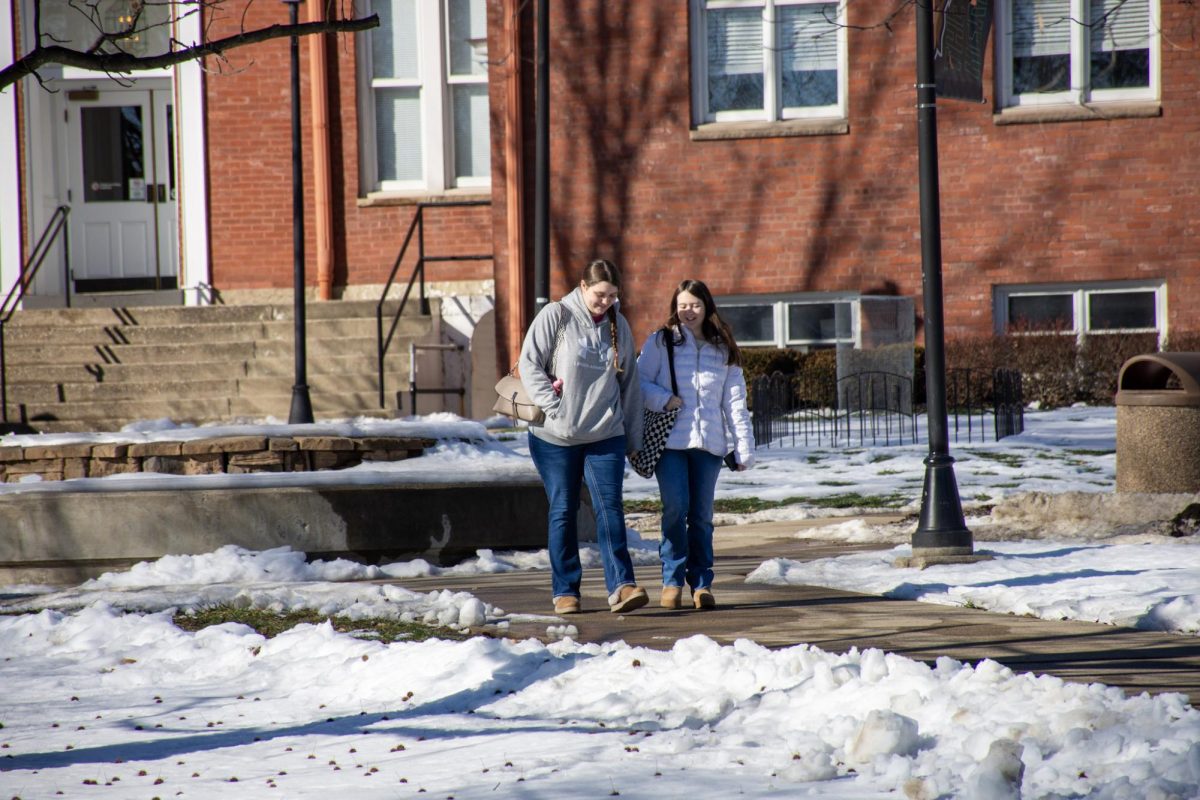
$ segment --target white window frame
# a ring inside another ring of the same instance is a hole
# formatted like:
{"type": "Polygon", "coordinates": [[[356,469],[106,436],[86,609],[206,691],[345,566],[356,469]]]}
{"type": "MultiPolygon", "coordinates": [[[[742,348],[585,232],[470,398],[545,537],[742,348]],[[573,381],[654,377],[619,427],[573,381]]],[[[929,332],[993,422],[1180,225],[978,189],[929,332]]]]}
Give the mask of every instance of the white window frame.
{"type": "MultiPolygon", "coordinates": [[[[994,310],[995,330],[997,334],[1010,333],[1008,310],[1010,298],[1026,296],[1070,295],[1072,305],[1072,328],[1061,333],[1076,336],[1080,341],[1087,334],[1158,333],[1160,347],[1165,343],[1167,332],[1167,294],[1165,281],[1109,281],[1102,282],[1012,285],[994,287],[994,310]],[[1095,329],[1091,328],[1089,298],[1094,295],[1108,294],[1140,293],[1150,291],[1155,294],[1155,326],[1151,327],[1112,329],[1095,329]]],[[[1023,335],[1045,335],[1053,332],[1031,332],[1023,335]]]]}
{"type": "Polygon", "coordinates": [[[845,23],[847,0],[837,0],[837,25],[833,33],[837,38],[838,101],[830,106],[785,108],[781,106],[781,72],[778,58],[774,55],[778,50],[777,42],[776,11],[780,6],[799,5],[827,5],[832,0],[690,0],[691,19],[692,81],[694,121],[697,125],[731,122],[777,122],[809,119],[822,120],[847,119],[848,76],[848,58],[847,27],[845,23]],[[738,110],[710,112],[708,106],[708,76],[707,11],[711,9],[729,9],[734,8],[762,8],[764,97],[763,109],[757,110],[738,110]]]}
{"type": "Polygon", "coordinates": [[[1160,0],[1147,0],[1149,9],[1149,87],[1092,90],[1089,85],[1091,44],[1088,24],[1090,0],[1070,0],[1070,45],[1070,74],[1068,90],[1060,92],[1015,94],[1013,87],[1012,17],[1015,0],[995,0],[995,61],[996,89],[1000,107],[1026,107],[1071,105],[1080,106],[1098,103],[1159,101],[1160,97],[1160,51],[1161,31],[1160,0]]]}
{"type": "Polygon", "coordinates": [[[738,346],[789,348],[814,347],[829,347],[846,344],[861,347],[859,296],[833,293],[805,293],[781,295],[740,295],[722,296],[717,300],[718,310],[733,307],[752,307],[769,309],[772,316],[772,338],[765,340],[753,340],[737,339],[738,346]],[[792,339],[788,337],[788,307],[792,305],[824,305],[845,303],[850,306],[851,333],[849,337],[821,339],[792,339]]]}
{"type": "Polygon", "coordinates": [[[360,91],[359,108],[362,194],[423,194],[452,192],[457,189],[476,193],[491,186],[491,176],[455,177],[454,126],[451,92],[456,84],[488,84],[488,74],[476,76],[451,75],[449,64],[450,55],[447,39],[449,28],[449,4],[441,0],[416,0],[418,56],[418,77],[410,79],[398,78],[376,78],[373,73],[371,31],[359,35],[357,48],[360,91]],[[378,142],[375,121],[375,91],[396,88],[419,89],[421,121],[422,178],[415,180],[382,180],[379,176],[378,142]]]}

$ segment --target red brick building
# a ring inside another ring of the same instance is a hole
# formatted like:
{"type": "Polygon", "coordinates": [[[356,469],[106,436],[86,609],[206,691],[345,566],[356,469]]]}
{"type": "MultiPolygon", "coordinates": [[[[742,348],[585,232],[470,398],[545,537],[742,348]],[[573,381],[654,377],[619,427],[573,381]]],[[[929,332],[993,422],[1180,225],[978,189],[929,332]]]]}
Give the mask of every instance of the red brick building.
{"type": "MultiPolygon", "coordinates": [[[[744,305],[733,317],[744,341],[807,344],[834,339],[831,303],[869,294],[912,295],[921,296],[913,8],[862,3],[551,2],[552,239],[556,294],[573,281],[573,270],[593,254],[614,257],[628,273],[625,307],[642,334],[663,317],[672,286],[682,277],[701,277],[725,300],[744,305]]],[[[943,100],[938,106],[942,241],[947,335],[988,334],[1020,319],[1035,326],[1064,323],[1075,330],[1199,330],[1200,234],[1193,214],[1200,196],[1200,77],[1196,6],[1170,0],[1132,2],[996,0],[982,104],[943,100]]],[[[493,86],[494,107],[504,98],[493,86]]]]}
{"type": "MultiPolygon", "coordinates": [[[[913,7],[849,0],[549,0],[551,297],[569,290],[584,262],[598,255],[616,260],[626,271],[623,304],[640,338],[662,321],[673,285],[686,276],[708,281],[744,343],[804,347],[855,340],[857,298],[877,294],[915,297],[921,315],[913,7]]],[[[1000,332],[1013,322],[1086,331],[1200,330],[1200,230],[1194,213],[1200,199],[1200,9],[1187,0],[995,0],[982,104],[943,100],[937,107],[947,336],[1000,332]]],[[[356,4],[355,14],[379,13],[382,25],[368,34],[311,37],[301,42],[307,280],[313,301],[378,297],[420,202],[490,201],[490,205],[426,209],[425,251],[438,256],[492,253],[495,260],[431,263],[425,278],[438,292],[495,308],[499,361],[511,359],[532,310],[536,3],[519,0],[373,0],[356,4]]],[[[290,294],[292,254],[289,52],[285,39],[124,81],[64,68],[43,75],[51,94],[29,78],[0,99],[0,279],[7,290],[56,206],[72,202],[72,296],[80,303],[140,291],[182,303],[247,302],[290,294]],[[137,160],[85,142],[116,140],[133,125],[141,133],[137,160]],[[88,238],[88,229],[138,233],[88,238]],[[90,219],[81,195],[101,208],[90,219]]],[[[220,15],[179,20],[172,35],[184,42],[287,21],[284,2],[217,7],[220,15]]],[[[12,0],[9,15],[0,14],[0,60],[29,49],[32,0],[12,0]]],[[[39,277],[30,304],[62,303],[64,274],[51,266],[39,277]]],[[[301,18],[318,18],[324,5],[307,0],[301,18]]],[[[70,20],[55,17],[58,37],[72,38],[70,20]]],[[[416,256],[411,250],[397,276],[406,282],[416,256]]]]}

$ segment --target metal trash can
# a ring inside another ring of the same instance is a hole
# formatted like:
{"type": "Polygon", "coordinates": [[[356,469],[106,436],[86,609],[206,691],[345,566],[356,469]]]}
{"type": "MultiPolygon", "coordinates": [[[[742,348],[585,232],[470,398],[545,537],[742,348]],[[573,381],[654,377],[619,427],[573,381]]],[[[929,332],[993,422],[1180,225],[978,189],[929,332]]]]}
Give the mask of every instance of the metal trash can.
{"type": "Polygon", "coordinates": [[[1116,475],[1118,492],[1167,493],[1200,493],[1200,352],[1144,354],[1128,359],[1120,370],[1116,397],[1117,417],[1117,452],[1116,475]]]}

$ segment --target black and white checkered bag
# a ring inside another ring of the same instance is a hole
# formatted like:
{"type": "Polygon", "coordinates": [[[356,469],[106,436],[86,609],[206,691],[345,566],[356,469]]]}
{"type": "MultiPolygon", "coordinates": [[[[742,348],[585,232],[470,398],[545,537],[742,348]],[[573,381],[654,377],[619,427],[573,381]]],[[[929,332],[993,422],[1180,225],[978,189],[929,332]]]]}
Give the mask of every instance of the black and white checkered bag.
{"type": "MultiPolygon", "coordinates": [[[[668,438],[674,426],[679,413],[679,408],[666,411],[644,410],[643,445],[641,449],[630,456],[630,462],[636,473],[645,479],[654,475],[655,468],[665,449],[668,438]]],[[[663,335],[667,350],[673,394],[679,397],[673,360],[674,334],[668,329],[663,329],[663,335]]]]}
{"type": "Polygon", "coordinates": [[[643,448],[630,456],[630,462],[635,471],[643,478],[651,477],[660,458],[666,447],[667,440],[678,416],[679,408],[668,411],[644,410],[643,448]]]}

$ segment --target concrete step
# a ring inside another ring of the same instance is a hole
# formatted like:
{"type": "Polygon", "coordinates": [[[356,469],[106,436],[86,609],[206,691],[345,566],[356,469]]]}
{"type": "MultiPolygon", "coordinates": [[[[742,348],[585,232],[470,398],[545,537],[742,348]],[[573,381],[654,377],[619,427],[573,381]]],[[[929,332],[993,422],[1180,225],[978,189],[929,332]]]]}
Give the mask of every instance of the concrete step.
{"type": "MultiPolygon", "coordinates": [[[[37,309],[16,311],[6,327],[6,332],[25,326],[114,325],[144,326],[292,320],[292,304],[258,304],[253,305],[159,306],[107,308],[37,309]]],[[[329,301],[306,303],[305,314],[307,320],[339,318],[375,318],[377,303],[373,301],[329,301]]],[[[411,297],[405,309],[405,317],[419,317],[419,304],[411,297]]],[[[390,319],[398,308],[398,300],[389,300],[384,306],[385,318],[390,319]]],[[[434,308],[440,301],[435,298],[430,301],[434,308]]]]}
{"type": "MultiPolygon", "coordinates": [[[[288,417],[295,370],[291,305],[248,306],[48,309],[19,312],[5,328],[9,421],[24,420],[43,431],[114,430],[136,420],[169,418],[183,424],[288,417]]],[[[398,324],[385,365],[388,410],[379,408],[375,302],[310,304],[307,308],[307,378],[315,416],[329,419],[395,415],[396,394],[408,392],[409,341],[431,339],[435,318],[407,312],[398,324]]]]}
{"type": "MultiPolygon", "coordinates": [[[[266,340],[293,340],[295,333],[294,323],[288,319],[267,321],[211,322],[191,324],[139,325],[24,325],[5,331],[5,347],[36,345],[72,346],[77,345],[99,345],[150,344],[197,340],[208,342],[232,342],[266,340]]],[[[306,335],[308,341],[340,337],[377,338],[377,324],[375,318],[332,318],[307,320],[306,335]]],[[[404,316],[397,325],[394,337],[417,336],[430,329],[430,318],[404,316]]]]}
{"type": "MultiPolygon", "coordinates": [[[[25,384],[92,383],[143,383],[163,379],[177,380],[189,376],[236,378],[245,377],[293,376],[295,368],[291,352],[283,356],[236,361],[198,361],[183,363],[141,363],[127,364],[105,363],[51,364],[10,364],[7,369],[8,387],[25,384]]],[[[378,374],[377,362],[373,350],[371,355],[322,355],[306,359],[309,376],[320,375],[378,374]]],[[[409,358],[406,348],[400,352],[389,352],[386,362],[387,376],[400,376],[407,380],[409,358]]]]}
{"type": "MultiPolygon", "coordinates": [[[[23,412],[9,403],[9,420],[27,419],[36,429],[39,421],[71,421],[89,423],[96,420],[116,419],[125,421],[144,420],[168,417],[180,422],[196,422],[229,419],[230,398],[226,397],[211,398],[165,398],[146,400],[118,400],[66,403],[24,403],[23,412]]],[[[81,431],[91,427],[79,427],[81,431]]]]}
{"type": "MultiPolygon", "coordinates": [[[[133,421],[169,418],[177,422],[195,423],[228,421],[245,417],[260,418],[270,416],[287,418],[291,402],[291,386],[286,393],[247,397],[239,396],[142,399],[121,399],[64,403],[24,403],[24,411],[10,403],[9,420],[27,419],[34,428],[41,430],[40,421],[72,422],[78,430],[95,429],[98,422],[117,419],[123,425],[133,421]]],[[[368,412],[393,413],[379,408],[377,392],[326,393],[310,390],[310,399],[315,416],[338,417],[357,416],[368,412]]]]}
{"type": "MultiPolygon", "coordinates": [[[[333,374],[314,374],[310,372],[307,376],[307,382],[313,394],[364,393],[378,393],[378,381],[376,373],[362,374],[337,373],[333,374]]],[[[237,381],[237,396],[242,397],[267,396],[290,393],[294,382],[293,375],[281,375],[275,376],[263,376],[242,378],[237,381]]],[[[391,373],[387,378],[389,386],[400,381],[407,388],[407,374],[402,377],[391,373]]]]}
{"type": "Polygon", "coordinates": [[[66,383],[56,384],[40,383],[18,384],[9,388],[8,397],[10,403],[24,403],[28,405],[67,404],[81,402],[96,402],[138,399],[142,400],[173,397],[184,398],[226,398],[238,395],[239,383],[235,377],[192,380],[161,380],[154,382],[133,383],[119,382],[66,383]]]}
{"type": "MultiPolygon", "coordinates": [[[[291,394],[295,376],[289,373],[276,376],[242,378],[166,379],[150,382],[34,383],[12,385],[8,392],[9,402],[37,405],[124,400],[152,400],[160,398],[232,398],[291,394]]],[[[311,393],[335,396],[345,393],[378,393],[377,374],[309,373],[307,380],[311,393]]],[[[408,388],[407,375],[387,375],[389,391],[408,388]]]]}
{"type": "Polygon", "coordinates": [[[236,342],[217,342],[190,341],[183,343],[152,345],[74,345],[34,344],[6,347],[6,359],[9,366],[37,364],[133,364],[180,363],[207,361],[244,361],[254,357],[256,343],[252,341],[236,342]]]}
{"type": "MultiPolygon", "coordinates": [[[[310,352],[307,362],[307,371],[310,376],[325,374],[336,375],[348,375],[359,374],[375,376],[378,372],[378,364],[376,355],[373,350],[370,355],[324,355],[314,358],[310,352]]],[[[284,356],[268,358],[260,357],[246,363],[247,377],[294,376],[294,357],[289,353],[284,356]]],[[[409,358],[407,348],[389,352],[385,360],[386,375],[389,382],[396,379],[401,379],[407,382],[409,367],[409,358]]]]}
{"type": "MultiPolygon", "coordinates": [[[[246,361],[258,358],[295,358],[292,339],[282,340],[262,339],[238,341],[207,341],[188,336],[181,342],[145,344],[60,345],[50,344],[31,344],[11,345],[4,351],[8,366],[63,364],[121,364],[180,363],[226,361],[246,361]]],[[[331,336],[327,338],[310,337],[306,341],[307,356],[314,360],[332,356],[359,356],[375,358],[378,345],[374,336],[331,336]]],[[[403,341],[394,342],[389,354],[407,355],[407,344],[403,341]]]]}
{"type": "MultiPolygon", "coordinates": [[[[380,409],[377,392],[343,392],[336,394],[321,393],[310,388],[310,399],[315,416],[334,417],[351,417],[373,412],[385,413],[385,409],[380,409]]],[[[291,402],[291,386],[286,394],[242,396],[230,399],[230,411],[234,417],[262,417],[266,416],[287,417],[291,402]]],[[[395,411],[386,411],[390,415],[395,411]]]]}

